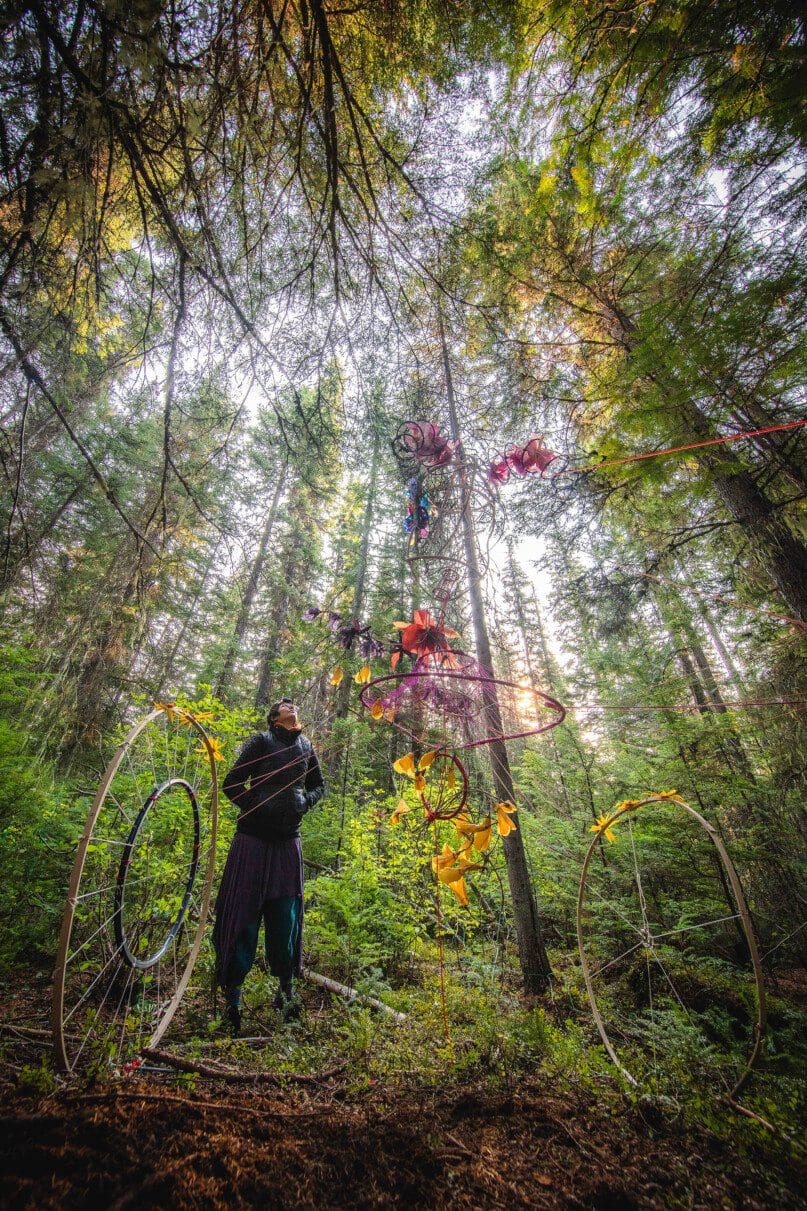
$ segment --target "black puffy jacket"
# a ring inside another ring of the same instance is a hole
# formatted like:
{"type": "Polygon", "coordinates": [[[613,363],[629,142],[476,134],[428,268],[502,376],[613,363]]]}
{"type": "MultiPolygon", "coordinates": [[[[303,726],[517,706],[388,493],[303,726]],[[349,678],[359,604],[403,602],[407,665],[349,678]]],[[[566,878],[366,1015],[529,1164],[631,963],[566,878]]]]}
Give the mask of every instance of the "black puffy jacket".
{"type": "Polygon", "coordinates": [[[299,836],[301,818],[324,795],[325,785],[317,757],[307,737],[270,726],[270,730],[251,737],[244,745],[234,765],[224,779],[222,790],[240,810],[237,826],[238,831],[269,840],[283,840],[299,836]]]}

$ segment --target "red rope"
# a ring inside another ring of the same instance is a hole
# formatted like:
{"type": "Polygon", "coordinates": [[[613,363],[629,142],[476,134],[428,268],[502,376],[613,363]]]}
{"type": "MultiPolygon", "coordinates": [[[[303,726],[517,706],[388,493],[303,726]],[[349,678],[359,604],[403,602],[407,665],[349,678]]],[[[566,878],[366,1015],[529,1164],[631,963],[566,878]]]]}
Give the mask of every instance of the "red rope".
{"type": "MultiPolygon", "coordinates": [[[[435,869],[436,888],[435,893],[439,966],[441,1003],[445,1040],[450,1045],[451,1039],[447,1014],[444,971],[444,956],[439,869],[435,869]]],[[[439,843],[436,819],[433,819],[434,839],[434,849],[435,859],[439,858],[439,843]]]]}
{"type": "Polygon", "coordinates": [[[601,706],[593,707],[578,713],[584,716],[605,711],[620,711],[625,715],[643,712],[678,711],[683,712],[700,712],[706,710],[737,710],[777,705],[798,706],[807,707],[807,698],[786,699],[782,698],[770,700],[743,700],[718,703],[689,704],[675,705],[601,706]]]}
{"type": "Polygon", "coordinates": [[[591,464],[581,467],[563,469],[556,473],[557,477],[567,474],[574,474],[664,456],[737,440],[778,431],[788,430],[807,425],[807,419],[804,419],[712,439],[651,452],[647,452],[591,464]]]}
{"type": "Polygon", "coordinates": [[[625,569],[627,574],[640,576],[662,584],[668,584],[677,588],[687,588],[697,596],[705,597],[743,609],[751,611],[773,618],[784,620],[800,628],[807,630],[807,623],[786,614],[772,611],[734,599],[697,589],[692,585],[637,570],[625,569]]]}

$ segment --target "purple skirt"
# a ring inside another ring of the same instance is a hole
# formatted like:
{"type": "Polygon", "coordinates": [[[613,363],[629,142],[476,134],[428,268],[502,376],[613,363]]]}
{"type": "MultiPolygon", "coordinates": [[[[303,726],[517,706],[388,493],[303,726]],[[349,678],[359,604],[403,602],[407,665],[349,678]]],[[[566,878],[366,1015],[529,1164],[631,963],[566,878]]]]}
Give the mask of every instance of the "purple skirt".
{"type": "MultiPolygon", "coordinates": [[[[237,940],[245,928],[260,921],[266,900],[292,896],[303,897],[303,867],[300,837],[279,841],[269,841],[236,831],[228,854],[216,902],[213,941],[216,953],[216,971],[219,976],[226,971],[234,954],[237,940]]],[[[299,944],[296,962],[296,975],[302,975],[302,907],[301,903],[299,944]]]]}

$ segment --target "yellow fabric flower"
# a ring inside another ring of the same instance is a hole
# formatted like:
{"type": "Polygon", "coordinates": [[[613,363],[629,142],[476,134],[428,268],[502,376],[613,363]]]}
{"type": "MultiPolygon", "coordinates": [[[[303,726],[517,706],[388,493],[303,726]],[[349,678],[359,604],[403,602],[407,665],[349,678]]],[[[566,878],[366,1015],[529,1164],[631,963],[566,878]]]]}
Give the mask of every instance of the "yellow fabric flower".
{"type": "Polygon", "coordinates": [[[354,675],[354,682],[359,685],[366,684],[370,681],[371,677],[370,665],[365,665],[354,675]]]}
{"type": "Polygon", "coordinates": [[[643,800],[635,799],[631,800],[627,799],[615,805],[614,812],[615,814],[623,810],[629,811],[630,810],[634,810],[640,806],[643,800]]]}
{"type": "Polygon", "coordinates": [[[492,838],[492,824],[491,817],[487,816],[481,823],[473,839],[473,847],[480,853],[486,852],[490,846],[492,838]]]}
{"type": "Polygon", "coordinates": [[[615,821],[613,816],[600,815],[597,819],[596,823],[591,826],[589,831],[600,833],[605,836],[606,840],[610,843],[614,843],[617,839],[611,826],[618,821],[615,821]]]}
{"type": "Polygon", "coordinates": [[[680,804],[685,804],[686,802],[675,789],[655,793],[654,797],[658,800],[670,800],[680,804]]]}
{"type": "Polygon", "coordinates": [[[424,771],[430,767],[437,755],[437,751],[430,751],[425,753],[424,753],[420,759],[418,766],[419,770],[424,771]]]}
{"type": "MultiPolygon", "coordinates": [[[[426,780],[424,775],[418,771],[415,763],[414,754],[410,752],[396,761],[393,765],[393,769],[397,772],[413,780],[417,792],[422,794],[426,787],[426,780]]],[[[420,766],[422,769],[422,760],[420,766]]]]}
{"type": "Polygon", "coordinates": [[[173,703],[167,703],[155,701],[154,704],[154,709],[165,711],[168,715],[170,721],[173,721],[174,715],[177,709],[173,703]]]}
{"type": "Polygon", "coordinates": [[[486,817],[483,821],[477,824],[470,821],[468,817],[464,814],[454,819],[454,826],[460,836],[469,837],[474,848],[481,853],[486,851],[490,847],[492,832],[491,816],[486,817]]]}
{"type": "Polygon", "coordinates": [[[410,752],[394,762],[393,767],[394,771],[413,779],[415,775],[415,764],[413,754],[410,752]]]}
{"type": "Polygon", "coordinates": [[[373,719],[377,720],[382,718],[384,714],[384,708],[381,701],[377,700],[372,706],[370,710],[370,714],[373,719]]]}
{"type": "Polygon", "coordinates": [[[344,672],[341,666],[337,666],[333,671],[330,678],[330,686],[339,686],[343,680],[344,672]]]}
{"type": "Polygon", "coordinates": [[[463,877],[460,878],[447,885],[463,906],[469,906],[469,901],[465,881],[463,877]]]}
{"type": "Polygon", "coordinates": [[[497,814],[497,829],[500,836],[504,837],[516,830],[516,823],[508,817],[518,810],[515,804],[510,801],[504,801],[495,805],[495,810],[497,814]]]}
{"type": "MultiPolygon", "coordinates": [[[[215,761],[224,761],[224,755],[222,751],[220,742],[215,737],[209,737],[210,753],[215,761]]],[[[208,755],[208,749],[203,742],[193,751],[204,755],[208,755]]]]}
{"type": "Polygon", "coordinates": [[[401,798],[389,819],[390,825],[397,825],[403,816],[411,810],[411,807],[401,798]]]}
{"type": "Polygon", "coordinates": [[[464,878],[467,871],[483,869],[482,864],[470,862],[466,856],[472,846],[469,840],[459,851],[453,851],[448,844],[444,844],[442,854],[432,857],[432,867],[436,874],[438,881],[447,885],[464,906],[468,904],[468,898],[464,878]]]}

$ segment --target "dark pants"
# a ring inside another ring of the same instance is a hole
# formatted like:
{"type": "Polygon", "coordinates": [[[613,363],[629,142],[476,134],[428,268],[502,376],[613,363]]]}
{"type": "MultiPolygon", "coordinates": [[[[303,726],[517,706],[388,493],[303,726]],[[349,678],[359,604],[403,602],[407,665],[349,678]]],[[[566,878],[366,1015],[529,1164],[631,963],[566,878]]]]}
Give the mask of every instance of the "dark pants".
{"type": "Polygon", "coordinates": [[[238,1004],[237,993],[255,958],[261,922],[264,923],[267,962],[272,973],[286,985],[302,970],[303,882],[302,854],[299,837],[275,842],[236,832],[229,851],[217,899],[213,941],[216,953],[218,982],[225,988],[234,990],[231,1003],[238,1004]]]}
{"type": "MultiPolygon", "coordinates": [[[[302,897],[287,896],[269,899],[264,903],[262,914],[265,936],[265,949],[267,964],[272,975],[278,977],[282,985],[289,985],[296,969],[300,937],[302,897]]],[[[236,939],[233,952],[226,967],[221,973],[221,983],[226,989],[240,987],[255,961],[261,920],[260,918],[243,926],[236,939]]]]}

